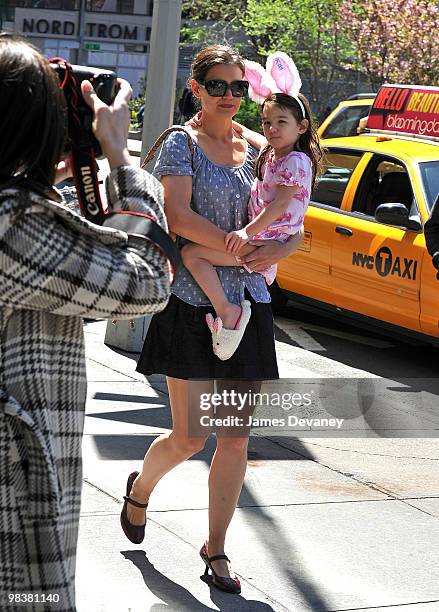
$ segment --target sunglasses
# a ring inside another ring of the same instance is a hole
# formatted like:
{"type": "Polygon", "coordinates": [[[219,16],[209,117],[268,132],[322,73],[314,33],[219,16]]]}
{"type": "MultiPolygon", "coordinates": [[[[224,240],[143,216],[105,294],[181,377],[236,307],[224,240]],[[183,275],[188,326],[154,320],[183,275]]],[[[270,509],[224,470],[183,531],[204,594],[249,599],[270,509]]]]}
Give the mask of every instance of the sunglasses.
{"type": "Polygon", "coordinates": [[[221,97],[225,96],[228,89],[230,89],[233,97],[244,97],[248,92],[249,85],[248,81],[242,80],[236,80],[229,83],[227,81],[220,79],[212,79],[205,81],[199,81],[198,84],[205,88],[209,96],[216,97],[221,97]]]}

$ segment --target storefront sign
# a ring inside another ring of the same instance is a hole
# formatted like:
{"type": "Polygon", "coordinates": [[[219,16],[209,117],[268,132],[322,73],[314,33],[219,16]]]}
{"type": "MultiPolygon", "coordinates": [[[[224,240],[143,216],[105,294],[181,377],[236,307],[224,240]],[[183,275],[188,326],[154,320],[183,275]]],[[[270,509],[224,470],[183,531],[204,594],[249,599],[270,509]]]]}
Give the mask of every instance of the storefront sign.
{"type": "Polygon", "coordinates": [[[64,21],[54,20],[50,21],[46,19],[28,19],[24,18],[21,33],[60,35],[67,36],[77,36],[76,30],[77,28],[75,23],[71,21],[64,21]]]}
{"type": "MultiPolygon", "coordinates": [[[[137,15],[123,16],[123,20],[119,18],[118,23],[114,23],[114,14],[86,14],[83,34],[86,39],[106,41],[122,41],[143,43],[149,41],[151,32],[150,18],[137,15]],[[140,25],[139,21],[144,21],[145,25],[140,25]]],[[[79,26],[78,13],[72,12],[66,12],[60,19],[60,14],[48,11],[23,9],[16,9],[15,23],[17,32],[26,35],[71,38],[79,38],[79,26]]]]}
{"type": "Polygon", "coordinates": [[[439,140],[439,87],[392,85],[385,85],[381,87],[376,97],[368,118],[367,129],[396,133],[402,133],[425,138],[439,140]]]}

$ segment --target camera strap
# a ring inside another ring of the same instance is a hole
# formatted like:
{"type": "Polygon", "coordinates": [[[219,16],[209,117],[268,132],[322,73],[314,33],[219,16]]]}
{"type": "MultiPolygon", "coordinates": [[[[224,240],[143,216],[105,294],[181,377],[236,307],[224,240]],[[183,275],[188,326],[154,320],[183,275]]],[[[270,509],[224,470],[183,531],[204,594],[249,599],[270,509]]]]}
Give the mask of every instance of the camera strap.
{"type": "Polygon", "coordinates": [[[81,98],[80,87],[76,80],[72,66],[60,58],[52,58],[50,63],[55,63],[64,70],[61,80],[61,86],[66,100],[68,112],[68,130],[69,146],[71,150],[74,183],[76,188],[80,210],[87,219],[101,226],[106,214],[99,191],[98,168],[95,156],[95,147],[97,143],[92,134],[91,127],[92,117],[91,112],[84,116],[79,109],[81,98]]]}
{"type": "Polygon", "coordinates": [[[78,106],[81,94],[79,86],[76,81],[72,66],[63,60],[57,58],[50,61],[59,64],[66,70],[60,85],[65,95],[68,111],[69,136],[72,160],[73,174],[80,209],[84,217],[91,222],[123,231],[137,238],[143,238],[153,242],[162,250],[171,265],[173,279],[176,270],[181,266],[181,259],[179,251],[172,239],[157,223],[153,218],[145,214],[128,211],[119,211],[109,212],[104,208],[99,188],[98,173],[95,151],[99,145],[92,134],[91,127],[92,114],[87,117],[88,124],[84,124],[84,118],[79,115],[78,106]]]}

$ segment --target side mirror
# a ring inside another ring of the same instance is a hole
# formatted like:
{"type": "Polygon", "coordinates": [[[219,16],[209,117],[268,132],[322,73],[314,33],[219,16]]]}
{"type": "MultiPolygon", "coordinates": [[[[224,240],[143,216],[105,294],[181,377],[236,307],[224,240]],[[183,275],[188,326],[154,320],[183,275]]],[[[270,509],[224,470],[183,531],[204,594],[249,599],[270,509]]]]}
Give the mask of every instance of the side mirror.
{"type": "Polygon", "coordinates": [[[403,227],[415,231],[422,231],[422,225],[418,215],[410,217],[407,207],[401,203],[383,203],[376,208],[375,215],[375,219],[381,223],[403,227]]]}

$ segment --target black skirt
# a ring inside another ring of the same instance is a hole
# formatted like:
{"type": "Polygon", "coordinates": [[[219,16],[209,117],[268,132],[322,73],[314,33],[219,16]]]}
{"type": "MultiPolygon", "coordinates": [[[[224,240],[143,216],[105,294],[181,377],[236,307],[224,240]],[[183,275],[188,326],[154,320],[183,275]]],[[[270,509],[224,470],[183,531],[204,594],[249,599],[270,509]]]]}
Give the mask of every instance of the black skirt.
{"type": "Polygon", "coordinates": [[[184,380],[195,379],[262,380],[279,379],[276,356],[272,313],[270,304],[255,302],[246,290],[246,297],[251,303],[251,316],[240,345],[230,360],[222,361],[213,352],[211,334],[205,320],[206,314],[211,313],[215,316],[212,306],[206,307],[193,306],[172,295],[166,308],[160,314],[153,315],[136,370],[146,375],[157,373],[184,380]]]}

